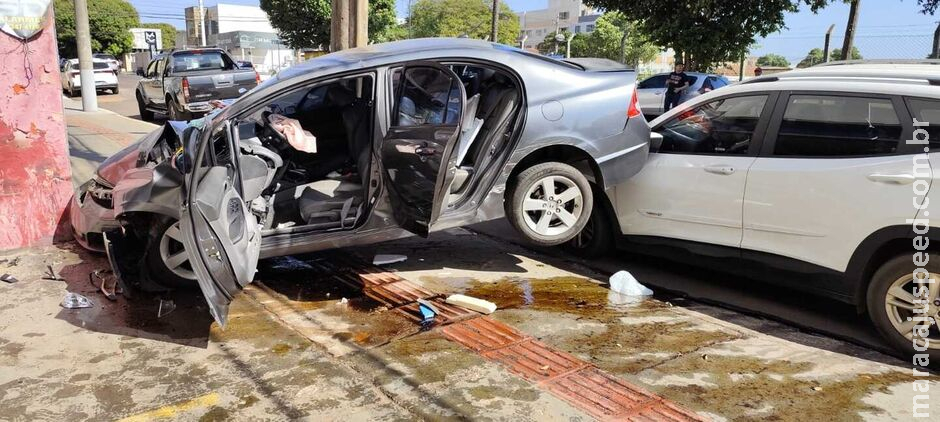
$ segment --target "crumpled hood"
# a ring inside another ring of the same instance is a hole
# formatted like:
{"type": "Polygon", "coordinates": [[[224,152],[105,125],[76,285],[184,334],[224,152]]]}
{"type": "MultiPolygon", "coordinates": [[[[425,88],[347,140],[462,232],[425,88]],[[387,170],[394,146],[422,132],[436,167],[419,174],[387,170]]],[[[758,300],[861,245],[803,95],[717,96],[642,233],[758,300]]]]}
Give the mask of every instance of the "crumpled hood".
{"type": "Polygon", "coordinates": [[[100,180],[107,183],[112,187],[122,180],[128,170],[146,165],[151,152],[158,142],[171,135],[181,140],[183,131],[187,126],[186,122],[168,121],[166,124],[114,154],[101,163],[96,170],[96,174],[100,180]]]}

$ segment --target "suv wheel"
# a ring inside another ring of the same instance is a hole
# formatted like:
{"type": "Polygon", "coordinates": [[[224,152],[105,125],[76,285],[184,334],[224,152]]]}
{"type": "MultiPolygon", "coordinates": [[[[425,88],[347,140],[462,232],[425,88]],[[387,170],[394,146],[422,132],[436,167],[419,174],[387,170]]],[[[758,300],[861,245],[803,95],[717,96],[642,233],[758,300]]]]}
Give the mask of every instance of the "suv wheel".
{"type": "Polygon", "coordinates": [[[189,258],[182,242],[179,221],[170,219],[164,219],[156,224],[152,232],[152,237],[145,255],[145,262],[151,281],[166,287],[192,287],[197,285],[194,273],[189,263],[189,258]]]}
{"type": "Polygon", "coordinates": [[[907,359],[918,353],[929,353],[930,359],[935,365],[940,362],[940,293],[940,262],[931,261],[924,268],[930,274],[913,274],[914,266],[911,255],[902,255],[886,262],[874,273],[867,292],[867,304],[870,317],[880,334],[907,359]],[[928,338],[927,351],[916,351],[913,343],[918,342],[918,348],[924,348],[924,337],[928,338]],[[926,309],[926,313],[915,313],[915,309],[926,309]],[[933,277],[936,282],[929,284],[925,281],[933,277]],[[919,294],[924,291],[930,292],[925,296],[919,294]],[[915,296],[915,288],[919,295],[915,296]]]}
{"type": "Polygon", "coordinates": [[[187,121],[191,120],[192,116],[188,113],[180,110],[179,106],[176,102],[172,100],[168,100],[166,103],[168,112],[168,117],[170,120],[181,121],[187,121]]]}
{"type": "Polygon", "coordinates": [[[608,212],[601,206],[595,206],[589,219],[581,231],[570,240],[562,246],[566,251],[574,255],[585,258],[594,258],[603,256],[611,251],[614,246],[613,230],[611,225],[614,224],[614,220],[610,217],[608,212]]]}
{"type": "Polygon", "coordinates": [[[154,120],[154,113],[146,108],[146,105],[143,100],[139,92],[136,95],[139,112],[140,117],[144,121],[150,121],[154,120]]]}
{"type": "Polygon", "coordinates": [[[507,192],[506,213],[508,219],[518,232],[529,241],[540,246],[552,246],[561,244],[574,238],[587,224],[593,208],[593,196],[589,183],[582,173],[570,165],[557,162],[548,162],[535,165],[519,173],[507,192]]]}

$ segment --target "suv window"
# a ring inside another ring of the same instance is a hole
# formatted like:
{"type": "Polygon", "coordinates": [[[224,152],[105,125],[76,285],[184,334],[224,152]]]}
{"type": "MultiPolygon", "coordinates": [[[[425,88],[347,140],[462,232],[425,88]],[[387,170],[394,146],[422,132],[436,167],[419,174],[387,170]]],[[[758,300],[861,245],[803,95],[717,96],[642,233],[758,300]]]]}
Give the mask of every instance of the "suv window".
{"type": "Polygon", "coordinates": [[[929,133],[929,145],[932,151],[934,148],[940,149],[940,100],[931,100],[908,98],[907,103],[908,107],[913,117],[921,124],[926,124],[929,126],[919,128],[924,129],[929,133]]]}
{"type": "Polygon", "coordinates": [[[666,80],[668,75],[655,75],[644,80],[639,83],[637,87],[638,89],[661,88],[665,87],[666,80]]]}
{"type": "Polygon", "coordinates": [[[674,153],[717,154],[746,154],[762,111],[767,100],[767,95],[756,95],[726,98],[710,102],[682,113],[662,126],[659,131],[664,137],[659,152],[674,153]]]}
{"type": "Polygon", "coordinates": [[[874,98],[804,95],[793,95],[789,98],[774,148],[774,154],[784,156],[858,156],[888,154],[895,152],[902,133],[902,127],[891,100],[874,98]]]}

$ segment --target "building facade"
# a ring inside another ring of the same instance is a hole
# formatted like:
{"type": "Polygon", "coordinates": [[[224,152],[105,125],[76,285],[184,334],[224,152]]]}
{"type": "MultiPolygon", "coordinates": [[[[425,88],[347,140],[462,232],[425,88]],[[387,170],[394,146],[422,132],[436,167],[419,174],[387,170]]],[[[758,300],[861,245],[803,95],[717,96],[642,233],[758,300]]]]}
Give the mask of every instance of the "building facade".
{"type": "Polygon", "coordinates": [[[525,41],[521,43],[522,48],[535,48],[545,37],[558,29],[566,29],[572,32],[592,32],[594,28],[593,22],[600,16],[596,10],[584,4],[582,0],[548,0],[548,8],[523,12],[521,18],[521,25],[522,37],[525,41]]]}
{"type": "MultiPolygon", "coordinates": [[[[252,6],[225,4],[219,4],[215,6],[204,8],[205,16],[206,45],[217,45],[220,34],[237,31],[245,31],[275,34],[275,30],[271,25],[267,15],[260,7],[252,6]]],[[[190,7],[185,9],[186,25],[186,46],[198,46],[202,44],[201,39],[200,12],[199,7],[190,7]]]]}

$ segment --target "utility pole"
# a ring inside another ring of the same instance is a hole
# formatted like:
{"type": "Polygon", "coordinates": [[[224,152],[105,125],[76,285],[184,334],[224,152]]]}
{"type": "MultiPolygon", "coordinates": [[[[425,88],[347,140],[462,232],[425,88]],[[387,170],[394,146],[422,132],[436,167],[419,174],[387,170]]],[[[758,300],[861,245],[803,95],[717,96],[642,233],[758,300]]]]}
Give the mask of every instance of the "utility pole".
{"type": "Polygon", "coordinates": [[[199,0],[198,2],[200,21],[200,27],[201,45],[206,47],[207,43],[206,36],[205,17],[206,9],[205,11],[203,0],[199,0]]]}
{"type": "Polygon", "coordinates": [[[491,33],[490,40],[495,43],[498,42],[498,27],[499,5],[499,0],[493,0],[491,22],[491,33]]]}
{"type": "Polygon", "coordinates": [[[332,0],[330,43],[330,51],[334,52],[349,48],[349,33],[348,29],[350,13],[349,0],[332,0]]]}
{"type": "Polygon", "coordinates": [[[823,62],[829,62],[830,56],[830,46],[831,34],[834,29],[835,25],[832,24],[827,31],[825,36],[824,47],[823,58],[823,62]]]}
{"type": "Polygon", "coordinates": [[[938,26],[934,34],[933,45],[930,58],[935,59],[940,59],[940,22],[938,22],[938,26]]]}
{"type": "Polygon", "coordinates": [[[80,73],[82,105],[84,112],[93,112],[97,111],[97,104],[96,89],[92,57],[89,19],[86,0],[74,0],[76,28],[76,39],[80,73]]]}
{"type": "Polygon", "coordinates": [[[845,34],[845,38],[842,51],[842,60],[848,60],[851,58],[851,54],[858,17],[859,9],[861,0],[852,0],[851,3],[849,16],[845,34]]]}

